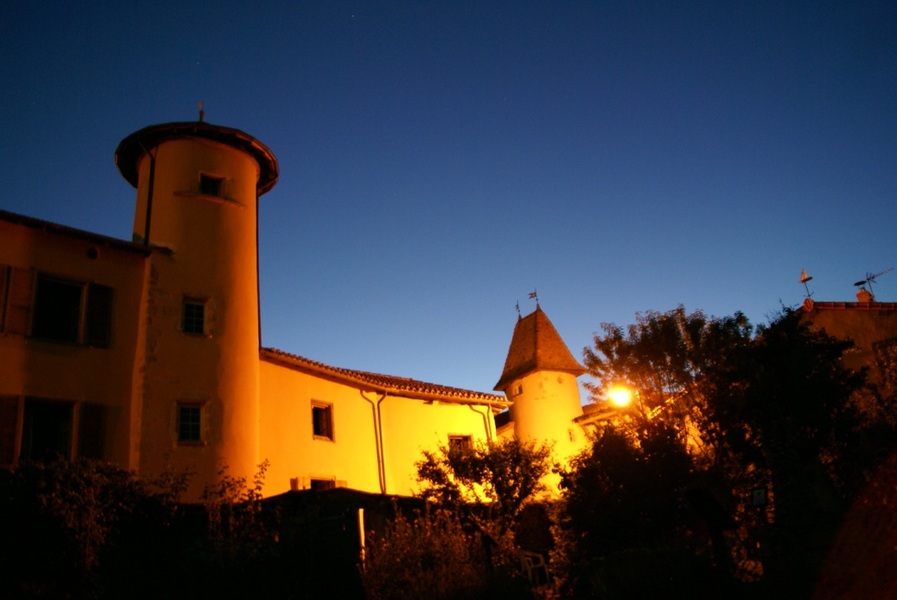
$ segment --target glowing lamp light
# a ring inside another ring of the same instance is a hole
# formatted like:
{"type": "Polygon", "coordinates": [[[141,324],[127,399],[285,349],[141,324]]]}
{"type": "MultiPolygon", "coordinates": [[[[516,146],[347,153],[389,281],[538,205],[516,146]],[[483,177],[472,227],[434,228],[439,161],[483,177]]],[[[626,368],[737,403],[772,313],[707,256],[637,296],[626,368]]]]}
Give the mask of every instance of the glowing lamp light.
{"type": "Polygon", "coordinates": [[[631,403],[633,395],[632,390],[621,386],[614,386],[608,390],[608,397],[611,403],[619,407],[626,407],[631,403]]]}

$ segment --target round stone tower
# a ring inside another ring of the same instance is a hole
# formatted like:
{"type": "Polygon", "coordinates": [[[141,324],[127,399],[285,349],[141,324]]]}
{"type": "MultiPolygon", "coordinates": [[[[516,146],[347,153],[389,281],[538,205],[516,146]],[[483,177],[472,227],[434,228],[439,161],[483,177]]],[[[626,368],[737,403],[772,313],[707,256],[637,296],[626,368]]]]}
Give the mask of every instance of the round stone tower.
{"type": "Polygon", "coordinates": [[[134,465],[141,473],[156,473],[169,469],[189,469],[196,472],[193,498],[205,484],[214,484],[223,465],[231,476],[251,478],[259,461],[259,322],[257,222],[258,198],[276,184],[279,168],[273,152],[243,131],[200,122],[151,125],[124,138],[116,152],[116,163],[123,177],[138,190],[132,239],[153,249],[148,266],[142,321],[145,325],[143,353],[135,363],[143,366],[142,373],[135,373],[135,397],[139,399],[131,417],[134,465]]]}

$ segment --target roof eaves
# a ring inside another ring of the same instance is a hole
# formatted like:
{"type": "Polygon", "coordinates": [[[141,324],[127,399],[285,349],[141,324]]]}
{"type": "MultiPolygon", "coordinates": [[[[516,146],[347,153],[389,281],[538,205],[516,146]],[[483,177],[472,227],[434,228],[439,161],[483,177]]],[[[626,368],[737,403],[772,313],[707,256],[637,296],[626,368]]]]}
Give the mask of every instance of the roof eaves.
{"type": "Polygon", "coordinates": [[[502,409],[511,404],[502,396],[424,382],[414,379],[335,367],[272,348],[261,348],[261,357],[282,365],[323,376],[332,380],[374,390],[391,395],[416,399],[431,400],[461,404],[489,405],[490,407],[502,409]]]}

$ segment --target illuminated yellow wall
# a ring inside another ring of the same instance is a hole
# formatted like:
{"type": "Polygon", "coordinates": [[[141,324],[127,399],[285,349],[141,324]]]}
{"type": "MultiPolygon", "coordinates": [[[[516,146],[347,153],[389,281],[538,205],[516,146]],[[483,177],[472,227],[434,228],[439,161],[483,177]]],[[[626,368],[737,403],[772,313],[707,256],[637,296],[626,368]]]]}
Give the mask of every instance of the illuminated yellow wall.
{"type": "MultiPolygon", "coordinates": [[[[133,442],[136,437],[139,417],[130,409],[139,383],[138,364],[142,363],[143,341],[142,318],[147,259],[143,253],[95,238],[66,235],[0,220],[0,268],[8,273],[10,268],[18,270],[16,277],[28,277],[34,285],[39,273],[72,282],[101,284],[113,288],[111,346],[107,348],[91,347],[83,344],[46,341],[4,331],[0,336],[0,396],[19,398],[18,431],[17,445],[21,443],[21,411],[26,397],[65,403],[73,407],[73,449],[77,448],[80,411],[85,402],[105,407],[104,414],[106,437],[103,452],[109,459],[126,467],[137,468],[133,442]]],[[[0,309],[9,309],[9,302],[6,307],[0,298],[0,309]]],[[[26,306],[28,324],[31,310],[26,306]]],[[[0,296],[6,286],[0,285],[0,296]]]]}
{"type": "Polygon", "coordinates": [[[381,405],[384,439],[384,452],[389,493],[408,494],[417,489],[415,484],[416,474],[414,462],[419,460],[424,449],[433,450],[440,444],[446,445],[450,435],[470,435],[474,443],[487,440],[494,426],[487,432],[488,423],[484,423],[483,413],[488,413],[492,417],[489,407],[436,401],[430,403],[389,396],[381,405]]]}
{"type": "Polygon", "coordinates": [[[261,365],[261,390],[262,396],[260,457],[270,463],[266,479],[266,496],[290,490],[290,479],[298,479],[300,488],[308,486],[310,478],[345,482],[348,487],[368,491],[379,491],[374,433],[370,405],[362,401],[357,390],[263,361],[261,365]],[[334,441],[315,439],[312,432],[312,401],[333,405],[334,441]]]}
{"type": "Polygon", "coordinates": [[[587,442],[584,431],[572,421],[582,414],[578,384],[575,375],[558,371],[538,370],[515,380],[507,389],[509,398],[513,403],[510,410],[516,436],[522,440],[554,443],[554,458],[564,461],[583,449],[587,442]]]}
{"type": "Polygon", "coordinates": [[[339,485],[373,493],[410,494],[416,487],[416,463],[424,449],[434,450],[441,444],[447,444],[449,435],[470,435],[475,440],[485,440],[487,435],[482,413],[489,407],[439,402],[379,394],[262,360],[261,365],[261,459],[270,461],[265,490],[266,496],[290,490],[290,479],[296,479],[300,488],[307,487],[311,479],[334,480],[339,485]],[[312,432],[312,406],[314,402],[332,405],[333,417],[333,440],[315,439],[312,432]],[[383,463],[382,470],[385,489],[381,489],[378,444],[382,446],[383,463]],[[376,426],[379,417],[382,428],[376,426]]]}
{"type": "Polygon", "coordinates": [[[214,481],[223,463],[233,476],[251,477],[259,461],[258,448],[258,315],[256,237],[258,164],[253,157],[226,144],[195,138],[175,138],[163,141],[152,150],[155,163],[151,212],[147,201],[152,160],[145,154],[140,161],[137,209],[134,227],[135,239],[142,239],[146,231],[146,215],[150,214],[149,243],[172,251],[153,254],[148,303],[147,359],[143,395],[140,471],[156,473],[168,468],[193,470],[197,473],[195,489],[214,481]],[[178,444],[176,434],[176,412],[178,402],[202,405],[204,427],[202,444],[178,444]],[[184,334],[181,325],[183,299],[200,299],[206,303],[206,335],[184,334]],[[223,179],[221,197],[205,196],[198,191],[202,174],[223,179]]]}

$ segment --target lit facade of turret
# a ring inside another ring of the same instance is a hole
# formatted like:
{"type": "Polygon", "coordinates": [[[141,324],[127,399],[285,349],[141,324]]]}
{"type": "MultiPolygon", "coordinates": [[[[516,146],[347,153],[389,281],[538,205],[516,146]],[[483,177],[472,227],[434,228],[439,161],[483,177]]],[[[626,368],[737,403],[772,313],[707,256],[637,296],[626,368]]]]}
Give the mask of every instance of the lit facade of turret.
{"type": "Polygon", "coordinates": [[[518,318],[502,374],[494,389],[504,393],[511,403],[509,425],[518,439],[553,444],[555,459],[565,460],[582,450],[587,440],[584,432],[573,420],[583,414],[577,378],[587,371],[574,358],[546,314],[537,304],[536,310],[525,317],[518,318]]]}

